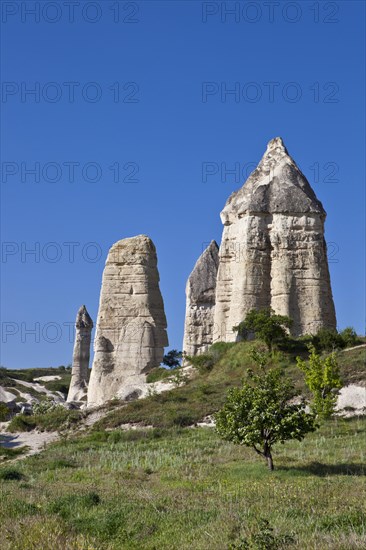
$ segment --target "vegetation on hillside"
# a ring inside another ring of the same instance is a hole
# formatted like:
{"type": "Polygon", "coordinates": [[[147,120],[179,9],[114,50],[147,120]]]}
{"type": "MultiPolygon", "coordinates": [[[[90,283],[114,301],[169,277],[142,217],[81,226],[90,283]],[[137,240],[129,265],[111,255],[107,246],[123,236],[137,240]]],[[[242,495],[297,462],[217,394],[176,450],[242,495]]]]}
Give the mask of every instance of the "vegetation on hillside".
{"type": "Polygon", "coordinates": [[[256,453],[265,458],[270,470],[274,469],[272,450],[276,443],[284,443],[289,440],[294,439],[302,441],[306,435],[316,430],[315,414],[310,414],[305,411],[305,404],[303,400],[297,404],[290,402],[295,395],[294,386],[290,379],[285,377],[282,369],[278,368],[266,369],[268,354],[254,352],[254,359],[261,369],[258,375],[248,371],[248,380],[243,382],[242,387],[229,390],[224,406],[215,414],[216,428],[219,435],[225,439],[240,445],[244,445],[254,449],[256,453]]]}
{"type": "Polygon", "coordinates": [[[366,487],[363,480],[366,473],[364,462],[365,420],[358,419],[348,420],[338,419],[325,423],[319,431],[311,434],[302,442],[290,441],[284,446],[276,446],[276,471],[270,472],[264,468],[259,457],[249,449],[221,440],[212,429],[173,428],[168,430],[96,431],[86,435],[67,439],[51,445],[46,451],[17,463],[13,472],[0,475],[0,523],[0,546],[2,550],[28,550],[32,548],[51,550],[58,548],[93,550],[146,550],[178,548],[182,550],[221,550],[251,548],[321,549],[344,550],[360,549],[366,547],[366,487]],[[269,541],[273,546],[257,546],[262,541],[269,541]]]}

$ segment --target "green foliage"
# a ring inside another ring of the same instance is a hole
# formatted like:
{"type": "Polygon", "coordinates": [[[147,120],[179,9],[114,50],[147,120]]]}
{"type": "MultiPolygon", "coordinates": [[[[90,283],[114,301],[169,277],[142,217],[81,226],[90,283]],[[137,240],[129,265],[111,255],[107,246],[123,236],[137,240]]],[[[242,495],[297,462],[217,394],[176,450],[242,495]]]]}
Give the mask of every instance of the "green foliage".
{"type": "Polygon", "coordinates": [[[85,494],[69,494],[57,499],[50,503],[49,508],[50,513],[57,513],[62,517],[66,519],[72,517],[77,509],[89,509],[100,504],[101,500],[99,495],[96,492],[92,491],[85,494]]]}
{"type": "Polygon", "coordinates": [[[207,352],[199,355],[193,356],[186,356],[187,361],[193,365],[197,369],[200,374],[206,373],[212,370],[215,364],[220,361],[227,351],[235,345],[235,343],[217,342],[210,346],[207,352]]]}
{"type": "Polygon", "coordinates": [[[22,414],[18,414],[12,418],[6,431],[13,432],[25,432],[32,431],[36,426],[35,417],[22,414]]]}
{"type": "Polygon", "coordinates": [[[51,381],[44,383],[44,385],[49,391],[56,392],[61,392],[66,398],[68,393],[71,378],[71,374],[66,377],[65,375],[63,380],[57,380],[51,381]]]}
{"type": "Polygon", "coordinates": [[[24,475],[18,470],[13,468],[3,468],[5,469],[0,469],[0,479],[5,481],[14,480],[18,481],[24,479],[24,475]]]}
{"type": "Polygon", "coordinates": [[[259,376],[250,371],[249,378],[251,383],[244,382],[241,388],[236,388],[229,390],[224,407],[215,415],[217,432],[223,438],[236,444],[249,446],[266,459],[269,468],[273,470],[272,451],[273,445],[278,442],[283,443],[288,440],[293,439],[302,440],[307,433],[316,430],[314,415],[305,412],[305,404],[290,404],[289,400],[294,396],[294,387],[290,380],[284,377],[281,369],[275,368],[266,371],[263,367],[263,355],[256,358],[262,368],[262,372],[259,376]]]}
{"type": "Polygon", "coordinates": [[[147,383],[152,383],[169,378],[172,374],[170,370],[162,367],[157,367],[153,369],[147,374],[147,375],[146,379],[147,383]]]}
{"type": "Polygon", "coordinates": [[[213,367],[215,363],[215,360],[212,354],[207,353],[194,356],[186,356],[187,361],[191,364],[197,369],[200,374],[204,374],[205,372],[209,372],[213,367]]]}
{"type": "Polygon", "coordinates": [[[269,550],[283,542],[284,548],[348,550],[365,547],[366,516],[363,504],[366,499],[364,479],[365,469],[361,459],[364,448],[366,423],[364,418],[348,420],[338,418],[328,422],[300,443],[294,439],[276,450],[276,475],[263,468],[250,448],[232,445],[218,438],[214,430],[206,428],[193,429],[177,428],[162,430],[103,431],[77,434],[54,443],[41,453],[26,459],[15,467],[26,476],[23,481],[1,481],[0,518],[0,549],[5,550],[111,550],[134,549],[185,550],[228,549],[230,544],[249,543],[254,548],[265,541],[269,550]],[[61,459],[73,463],[74,467],[53,467],[61,459]],[[99,504],[87,495],[95,491],[100,499],[99,504]],[[294,543],[285,537],[287,533],[296,539],[294,543]],[[268,524],[259,520],[264,517],[268,524]]]}
{"type": "Polygon", "coordinates": [[[61,406],[56,406],[44,414],[36,414],[31,416],[21,415],[16,415],[11,421],[8,427],[8,431],[11,432],[31,431],[36,427],[42,431],[56,431],[71,428],[79,422],[83,415],[82,411],[76,410],[68,410],[61,406]]]}
{"type": "Polygon", "coordinates": [[[268,520],[262,518],[259,520],[257,528],[247,537],[243,537],[237,542],[229,545],[229,550],[278,550],[288,548],[288,545],[296,541],[292,535],[285,534],[276,534],[274,529],[270,524],[268,520]]]}
{"type": "Polygon", "coordinates": [[[342,349],[346,347],[346,343],[340,334],[335,330],[325,328],[321,328],[312,338],[311,345],[319,351],[333,351],[337,349],[342,349]]]}
{"type": "Polygon", "coordinates": [[[187,383],[189,379],[190,378],[186,375],[180,367],[179,369],[175,369],[173,374],[171,378],[173,383],[174,383],[175,387],[179,387],[187,383]]]}
{"type": "Polygon", "coordinates": [[[29,450],[29,446],[22,446],[14,448],[2,447],[1,444],[1,436],[0,439],[0,457],[4,460],[10,460],[15,458],[23,454],[29,450]]]}
{"type": "Polygon", "coordinates": [[[180,366],[180,361],[182,357],[182,352],[174,349],[171,349],[163,358],[163,364],[170,368],[174,368],[180,366]]]}
{"type": "Polygon", "coordinates": [[[346,347],[352,347],[358,345],[362,343],[353,327],[347,327],[341,331],[340,334],[346,347]]]}
{"type": "Polygon", "coordinates": [[[340,388],[342,388],[342,383],[338,366],[335,354],[333,353],[324,358],[317,354],[315,347],[310,344],[309,349],[310,354],[308,364],[300,358],[297,358],[298,367],[305,373],[305,381],[313,397],[311,407],[314,413],[321,419],[328,419],[333,415],[335,408],[340,388]]]}
{"type": "Polygon", "coordinates": [[[287,337],[286,328],[290,328],[292,324],[292,321],[289,317],[276,314],[271,308],[262,309],[262,310],[254,310],[249,311],[244,320],[238,326],[234,326],[233,330],[237,332],[239,337],[243,339],[247,339],[250,333],[254,333],[256,337],[264,341],[271,352],[273,345],[286,341],[287,337]]]}
{"type": "Polygon", "coordinates": [[[10,413],[9,409],[5,403],[0,402],[0,422],[4,422],[4,421],[8,420],[10,413]]]}
{"type": "Polygon", "coordinates": [[[40,402],[33,405],[33,413],[36,415],[45,414],[53,410],[57,407],[60,407],[60,405],[57,405],[52,399],[48,398],[45,400],[40,402]]]}

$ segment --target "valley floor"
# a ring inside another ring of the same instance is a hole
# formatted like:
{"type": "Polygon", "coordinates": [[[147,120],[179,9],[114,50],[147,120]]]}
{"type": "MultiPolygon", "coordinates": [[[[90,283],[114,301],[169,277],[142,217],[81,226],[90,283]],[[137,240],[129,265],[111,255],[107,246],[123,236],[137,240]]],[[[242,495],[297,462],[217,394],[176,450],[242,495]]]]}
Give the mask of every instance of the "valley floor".
{"type": "Polygon", "coordinates": [[[212,428],[180,428],[131,431],[94,431],[85,435],[61,440],[52,444],[43,453],[0,467],[0,548],[4,550],[55,549],[76,550],[144,550],[212,550],[268,548],[349,550],[366,548],[366,507],[365,458],[366,420],[362,418],[333,420],[301,442],[290,442],[275,449],[274,456],[276,470],[271,473],[252,450],[221,441],[212,428]],[[268,546],[258,545],[266,539],[268,546]]]}

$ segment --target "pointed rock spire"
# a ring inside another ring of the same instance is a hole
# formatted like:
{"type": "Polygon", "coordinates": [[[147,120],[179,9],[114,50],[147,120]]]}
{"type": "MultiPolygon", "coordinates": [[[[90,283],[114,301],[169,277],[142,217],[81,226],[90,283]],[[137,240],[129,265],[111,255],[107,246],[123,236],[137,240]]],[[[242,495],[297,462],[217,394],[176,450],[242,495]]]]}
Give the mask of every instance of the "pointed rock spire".
{"type": "Polygon", "coordinates": [[[76,317],[75,328],[75,337],[71,378],[71,380],[67,400],[67,402],[76,401],[81,401],[86,398],[89,375],[90,343],[91,345],[91,334],[93,326],[93,322],[84,304],[79,309],[76,317]]]}
{"type": "Polygon", "coordinates": [[[288,152],[281,138],[277,137],[270,141],[264,154],[256,169],[252,172],[243,187],[230,196],[221,214],[224,227],[220,253],[220,261],[217,279],[214,325],[218,328],[214,340],[232,341],[237,339],[232,327],[239,324],[251,309],[271,308],[280,314],[289,316],[294,320],[292,330],[294,335],[314,333],[321,327],[336,328],[336,320],[328,267],[324,230],[325,211],[306,178],[288,152]]]}
{"type": "Polygon", "coordinates": [[[325,212],[321,203],[317,198],[308,181],[288,152],[281,137],[277,137],[270,141],[264,154],[256,169],[252,172],[242,188],[232,194],[229,198],[221,214],[222,222],[226,225],[231,223],[237,216],[241,216],[247,213],[317,213],[325,217],[325,212]]]}
{"type": "Polygon", "coordinates": [[[206,351],[213,342],[213,329],[217,273],[219,261],[219,248],[216,242],[213,240],[204,251],[197,261],[187,281],[186,290],[186,308],[185,327],[183,345],[183,351],[188,355],[193,356],[206,351]]]}

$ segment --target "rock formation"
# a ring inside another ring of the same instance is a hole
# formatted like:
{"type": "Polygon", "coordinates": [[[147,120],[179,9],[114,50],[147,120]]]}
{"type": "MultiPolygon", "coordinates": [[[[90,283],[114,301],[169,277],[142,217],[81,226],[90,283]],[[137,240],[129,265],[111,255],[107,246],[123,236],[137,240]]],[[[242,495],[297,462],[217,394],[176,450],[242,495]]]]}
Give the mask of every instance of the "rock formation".
{"type": "Polygon", "coordinates": [[[183,346],[183,351],[188,355],[193,356],[206,351],[213,341],[214,310],[215,306],[216,279],[219,261],[218,246],[215,241],[211,241],[210,245],[206,248],[197,261],[194,268],[187,281],[186,290],[186,313],[183,346]]]}
{"type": "Polygon", "coordinates": [[[90,352],[91,334],[93,326],[93,322],[87,311],[87,310],[84,304],[78,311],[75,324],[75,338],[73,356],[73,360],[71,376],[71,381],[67,398],[67,402],[82,401],[86,396],[89,377],[89,366],[90,352]]]}
{"type": "Polygon", "coordinates": [[[113,245],[109,252],[103,276],[94,346],[95,353],[88,391],[88,406],[100,405],[113,398],[125,399],[139,396],[148,371],[160,364],[163,358],[163,348],[168,345],[166,330],[166,321],[163,302],[159,287],[159,278],[156,251],[153,243],[145,234],[119,241],[113,245]]]}
{"type": "Polygon", "coordinates": [[[244,319],[247,312],[253,308],[271,307],[279,314],[290,316],[294,322],[292,329],[294,335],[314,333],[321,327],[336,328],[336,320],[329,275],[326,244],[324,238],[324,224],[326,213],[307,180],[288,153],[280,137],[269,141],[267,149],[258,166],[251,174],[243,187],[230,196],[221,214],[221,219],[224,225],[216,287],[215,326],[214,341],[235,341],[236,335],[232,328],[244,319]]]}

